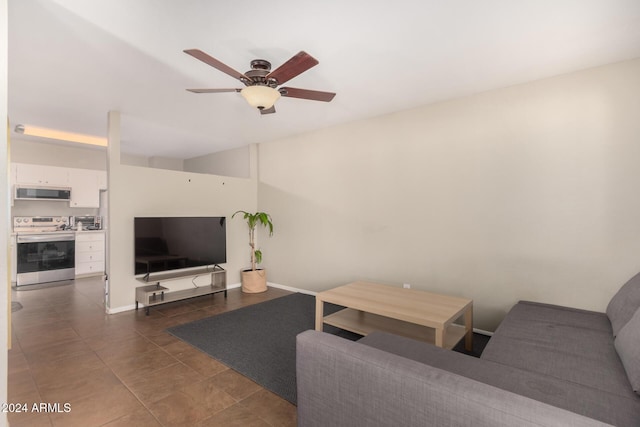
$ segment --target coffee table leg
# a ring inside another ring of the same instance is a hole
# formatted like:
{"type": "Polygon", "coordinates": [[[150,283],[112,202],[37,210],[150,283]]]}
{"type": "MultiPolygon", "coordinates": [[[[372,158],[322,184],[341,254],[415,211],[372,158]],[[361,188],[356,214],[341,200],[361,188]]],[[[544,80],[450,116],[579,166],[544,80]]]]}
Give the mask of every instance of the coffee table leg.
{"type": "Polygon", "coordinates": [[[464,319],[466,331],[465,340],[465,349],[468,351],[472,351],[473,347],[473,307],[471,304],[464,314],[464,319]]]}
{"type": "Polygon", "coordinates": [[[444,348],[444,328],[435,328],[435,345],[441,348],[444,348]]]}
{"type": "Polygon", "coordinates": [[[323,301],[319,298],[316,295],[316,312],[315,325],[315,329],[318,331],[323,331],[323,301]]]}

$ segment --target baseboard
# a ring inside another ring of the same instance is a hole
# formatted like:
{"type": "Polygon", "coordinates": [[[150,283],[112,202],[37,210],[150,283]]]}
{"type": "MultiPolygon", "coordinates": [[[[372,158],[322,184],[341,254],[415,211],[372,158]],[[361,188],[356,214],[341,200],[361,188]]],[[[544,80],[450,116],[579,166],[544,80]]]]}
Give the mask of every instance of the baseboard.
{"type": "Polygon", "coordinates": [[[271,282],[266,282],[269,287],[277,288],[289,291],[315,296],[317,292],[307,290],[279,284],[271,282]]]}
{"type": "Polygon", "coordinates": [[[109,308],[106,310],[108,315],[109,314],[115,314],[127,311],[134,310],[135,310],[135,303],[134,305],[117,307],[115,308],[109,308]]]}

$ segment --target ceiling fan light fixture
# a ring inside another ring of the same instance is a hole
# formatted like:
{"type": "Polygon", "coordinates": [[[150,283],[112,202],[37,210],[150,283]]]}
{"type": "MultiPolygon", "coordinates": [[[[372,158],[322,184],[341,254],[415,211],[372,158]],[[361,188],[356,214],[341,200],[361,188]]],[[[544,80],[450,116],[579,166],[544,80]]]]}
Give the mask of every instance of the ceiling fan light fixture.
{"type": "Polygon", "coordinates": [[[255,85],[253,86],[247,86],[241,90],[241,94],[251,106],[260,109],[268,109],[272,107],[277,100],[281,96],[280,92],[275,89],[268,86],[255,85]]]}

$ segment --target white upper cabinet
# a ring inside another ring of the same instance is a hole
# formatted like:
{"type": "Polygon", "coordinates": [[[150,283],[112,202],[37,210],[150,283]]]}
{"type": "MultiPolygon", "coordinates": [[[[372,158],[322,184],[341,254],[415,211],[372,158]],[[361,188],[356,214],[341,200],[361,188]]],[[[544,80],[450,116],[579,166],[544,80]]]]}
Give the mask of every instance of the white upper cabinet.
{"type": "Polygon", "coordinates": [[[10,183],[12,189],[16,183],[17,168],[17,164],[15,163],[11,163],[10,168],[10,183]]]}
{"type": "Polygon", "coordinates": [[[107,175],[106,171],[87,169],[69,168],[19,163],[12,163],[11,168],[11,174],[12,182],[16,185],[36,185],[48,187],[71,187],[71,193],[70,207],[100,208],[100,190],[107,190],[107,175]]]}
{"type": "Polygon", "coordinates": [[[51,187],[69,187],[69,168],[18,163],[16,166],[16,184],[37,185],[41,185],[51,187]]]}
{"type": "Polygon", "coordinates": [[[100,204],[99,171],[83,169],[69,169],[69,178],[71,189],[71,194],[70,207],[93,207],[98,208],[100,204]]]}
{"type": "Polygon", "coordinates": [[[107,176],[107,172],[105,171],[97,171],[98,175],[98,185],[100,190],[107,190],[108,185],[107,176]]]}

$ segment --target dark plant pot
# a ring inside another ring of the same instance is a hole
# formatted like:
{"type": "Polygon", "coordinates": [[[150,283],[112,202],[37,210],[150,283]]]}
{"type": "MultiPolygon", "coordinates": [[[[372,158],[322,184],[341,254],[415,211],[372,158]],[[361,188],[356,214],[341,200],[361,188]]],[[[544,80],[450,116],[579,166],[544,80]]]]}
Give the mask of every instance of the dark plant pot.
{"type": "Polygon", "coordinates": [[[241,272],[241,278],[242,292],[247,293],[259,293],[267,291],[266,269],[259,269],[254,271],[252,270],[246,270],[241,272]]]}

